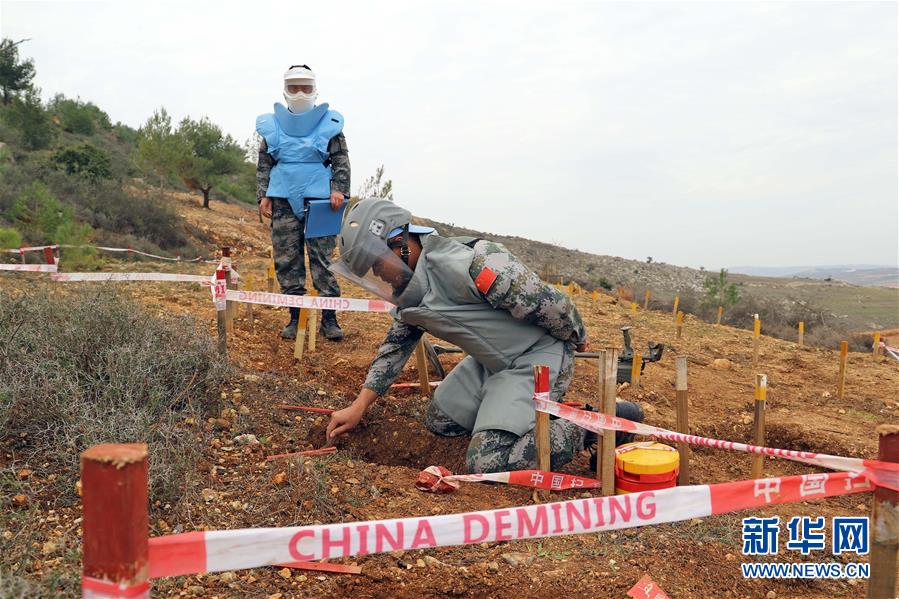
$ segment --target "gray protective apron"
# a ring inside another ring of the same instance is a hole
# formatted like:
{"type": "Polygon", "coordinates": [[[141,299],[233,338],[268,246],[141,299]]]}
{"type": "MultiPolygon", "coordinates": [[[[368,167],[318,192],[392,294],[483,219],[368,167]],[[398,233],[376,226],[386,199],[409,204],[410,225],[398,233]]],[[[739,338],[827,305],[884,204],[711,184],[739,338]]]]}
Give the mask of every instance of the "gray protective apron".
{"type": "Polygon", "coordinates": [[[436,390],[434,400],[438,408],[460,425],[473,432],[489,429],[507,430],[519,436],[534,428],[535,414],[533,403],[533,365],[544,364],[550,367],[551,387],[558,375],[565,344],[548,334],[543,328],[514,319],[508,311],[494,308],[481,297],[469,273],[475,250],[455,240],[431,234],[421,238],[423,248],[410,283],[397,300],[396,318],[405,323],[422,328],[437,337],[460,347],[469,355],[457,365],[436,390]]]}

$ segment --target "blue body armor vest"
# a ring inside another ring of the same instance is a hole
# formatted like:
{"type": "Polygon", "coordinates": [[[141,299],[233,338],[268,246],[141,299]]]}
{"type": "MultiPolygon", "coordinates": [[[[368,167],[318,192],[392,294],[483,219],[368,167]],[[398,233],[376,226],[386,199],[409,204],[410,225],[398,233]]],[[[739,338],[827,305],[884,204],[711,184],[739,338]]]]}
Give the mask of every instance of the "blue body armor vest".
{"type": "Polygon", "coordinates": [[[269,186],[266,193],[268,197],[286,198],[298,218],[304,218],[304,198],[329,198],[331,191],[330,185],[332,170],[328,162],[328,146],[331,139],[343,130],[344,120],[340,113],[328,109],[328,104],[324,103],[302,114],[292,114],[283,104],[275,103],[274,112],[261,115],[256,119],[256,130],[265,139],[268,152],[276,162],[270,174],[269,186]]]}

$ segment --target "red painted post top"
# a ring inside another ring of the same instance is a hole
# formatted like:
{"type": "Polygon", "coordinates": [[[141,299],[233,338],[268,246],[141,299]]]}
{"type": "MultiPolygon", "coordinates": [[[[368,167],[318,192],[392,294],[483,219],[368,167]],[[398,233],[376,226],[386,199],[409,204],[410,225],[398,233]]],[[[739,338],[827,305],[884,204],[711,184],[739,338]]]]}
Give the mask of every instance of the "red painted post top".
{"type": "Polygon", "coordinates": [[[149,592],[148,533],[148,491],[147,446],[143,444],[105,444],[92,447],[81,454],[81,472],[83,515],[83,597],[134,597],[147,596],[149,592]]]}
{"type": "Polygon", "coordinates": [[[51,265],[55,264],[55,260],[53,251],[53,247],[44,247],[43,250],[46,263],[51,265]]]}
{"type": "Polygon", "coordinates": [[[548,365],[536,365],[534,369],[535,393],[549,393],[549,377],[550,371],[548,365]]]}

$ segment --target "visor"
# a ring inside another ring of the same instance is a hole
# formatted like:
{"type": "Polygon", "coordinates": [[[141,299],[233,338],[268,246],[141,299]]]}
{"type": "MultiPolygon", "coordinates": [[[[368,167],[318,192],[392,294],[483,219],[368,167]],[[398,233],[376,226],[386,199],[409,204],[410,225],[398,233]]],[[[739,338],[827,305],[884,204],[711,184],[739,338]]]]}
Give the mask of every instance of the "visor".
{"type": "Polygon", "coordinates": [[[340,259],[329,266],[329,270],[368,290],[386,301],[393,302],[405,289],[412,277],[413,272],[403,260],[387,246],[383,240],[373,236],[367,236],[365,242],[340,255],[340,259]]]}
{"type": "MultiPolygon", "coordinates": [[[[430,234],[435,232],[436,230],[431,227],[409,224],[409,233],[420,234],[430,234]]],[[[387,238],[391,238],[401,234],[403,231],[403,227],[397,227],[388,234],[387,238]]]]}

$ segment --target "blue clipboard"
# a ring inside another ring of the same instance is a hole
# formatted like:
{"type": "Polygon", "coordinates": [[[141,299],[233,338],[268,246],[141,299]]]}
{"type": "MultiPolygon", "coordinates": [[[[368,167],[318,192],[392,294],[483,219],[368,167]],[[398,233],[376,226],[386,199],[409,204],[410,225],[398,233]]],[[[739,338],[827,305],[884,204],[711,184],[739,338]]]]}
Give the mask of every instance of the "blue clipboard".
{"type": "Polygon", "coordinates": [[[308,206],[306,218],[305,235],[306,239],[333,236],[339,234],[342,222],[342,218],[348,202],[346,200],[340,209],[336,211],[332,210],[331,206],[330,199],[313,199],[308,201],[308,206]]]}

